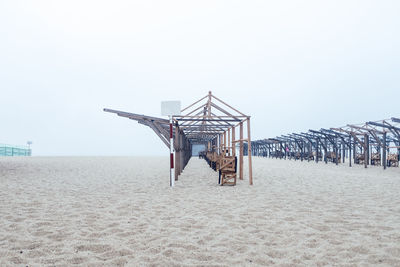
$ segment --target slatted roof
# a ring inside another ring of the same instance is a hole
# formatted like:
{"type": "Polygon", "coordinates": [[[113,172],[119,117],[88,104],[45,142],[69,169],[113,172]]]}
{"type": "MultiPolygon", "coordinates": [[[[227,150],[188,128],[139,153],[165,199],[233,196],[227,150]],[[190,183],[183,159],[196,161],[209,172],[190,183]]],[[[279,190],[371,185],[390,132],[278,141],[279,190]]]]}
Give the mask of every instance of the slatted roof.
{"type": "Polygon", "coordinates": [[[400,150],[400,118],[392,117],[392,118],[383,120],[373,121],[357,124],[349,124],[345,126],[327,129],[322,128],[319,130],[313,130],[311,129],[306,132],[283,135],[277,137],[253,141],[254,146],[267,146],[278,143],[297,142],[306,141],[313,145],[317,140],[323,146],[325,146],[324,141],[327,141],[328,146],[330,143],[334,147],[340,143],[350,147],[355,143],[361,146],[365,146],[365,138],[368,137],[368,144],[379,147],[385,147],[400,150]]]}
{"type": "MultiPolygon", "coordinates": [[[[229,105],[219,98],[213,95],[211,91],[208,94],[192,104],[181,110],[181,115],[172,117],[176,125],[173,126],[178,126],[190,143],[205,143],[217,138],[218,135],[237,125],[250,117],[229,105]]],[[[105,108],[105,112],[113,113],[119,116],[128,118],[151,128],[159,137],[168,148],[169,146],[170,139],[169,132],[169,122],[167,119],[149,116],[133,113],[105,108]]],[[[175,131],[173,133],[175,136],[175,131]]]]}
{"type": "Polygon", "coordinates": [[[203,142],[207,142],[212,140],[222,133],[244,121],[249,117],[226,103],[209,92],[209,94],[185,108],[181,111],[181,115],[177,116],[173,116],[173,118],[178,124],[181,129],[189,140],[194,143],[203,142]]]}
{"type": "Polygon", "coordinates": [[[149,116],[138,114],[127,112],[116,110],[104,108],[104,111],[107,112],[116,114],[119,116],[127,118],[133,120],[137,121],[139,123],[149,127],[155,132],[167,147],[171,146],[170,145],[169,126],[169,120],[161,118],[149,116]]]}

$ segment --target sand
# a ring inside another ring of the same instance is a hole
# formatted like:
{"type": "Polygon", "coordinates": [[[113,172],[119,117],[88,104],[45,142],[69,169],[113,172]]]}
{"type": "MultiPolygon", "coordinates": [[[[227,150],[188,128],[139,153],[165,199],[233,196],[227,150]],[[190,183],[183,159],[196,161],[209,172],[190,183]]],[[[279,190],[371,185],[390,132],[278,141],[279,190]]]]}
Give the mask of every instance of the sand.
{"type": "Polygon", "coordinates": [[[234,187],[217,187],[217,176],[203,161],[193,157],[174,189],[169,188],[168,158],[102,157],[23,157],[17,158],[0,158],[0,266],[37,266],[41,265],[62,266],[80,265],[89,266],[116,266],[120,265],[137,266],[243,266],[272,265],[289,266],[296,265],[311,266],[334,265],[400,266],[400,168],[394,168],[384,171],[377,167],[365,169],[360,166],[352,168],[330,164],[258,158],[254,159],[254,186],[250,187],[247,180],[241,181],[234,187]]]}

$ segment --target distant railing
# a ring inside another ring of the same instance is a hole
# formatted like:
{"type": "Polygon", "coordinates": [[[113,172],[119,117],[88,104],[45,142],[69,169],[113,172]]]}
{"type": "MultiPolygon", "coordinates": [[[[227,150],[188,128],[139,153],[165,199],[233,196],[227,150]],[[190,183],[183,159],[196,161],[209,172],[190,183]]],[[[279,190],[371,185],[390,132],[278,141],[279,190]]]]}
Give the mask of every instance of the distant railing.
{"type": "Polygon", "coordinates": [[[32,151],[29,147],[23,146],[19,146],[3,144],[0,144],[0,156],[31,156],[32,151]]]}

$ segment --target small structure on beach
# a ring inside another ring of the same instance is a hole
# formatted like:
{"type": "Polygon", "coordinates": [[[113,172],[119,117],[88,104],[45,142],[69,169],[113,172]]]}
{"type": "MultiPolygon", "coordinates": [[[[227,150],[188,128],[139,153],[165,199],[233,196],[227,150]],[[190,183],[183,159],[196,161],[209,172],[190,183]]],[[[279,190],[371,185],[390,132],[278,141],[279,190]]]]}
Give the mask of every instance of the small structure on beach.
{"type": "Polygon", "coordinates": [[[207,95],[192,104],[181,110],[181,114],[172,116],[173,123],[170,127],[169,120],[161,118],[136,114],[127,112],[109,109],[104,109],[105,112],[115,113],[119,116],[129,118],[151,128],[169,149],[172,139],[174,151],[174,159],[175,177],[176,181],[187,164],[193,153],[192,148],[200,145],[204,146],[205,150],[200,152],[200,156],[204,158],[209,162],[211,167],[219,173],[219,185],[236,185],[237,171],[239,166],[239,179],[243,180],[244,164],[244,154],[248,155],[248,170],[249,184],[253,185],[252,172],[250,118],[250,116],[246,115],[234,108],[215,96],[210,91],[207,95]],[[245,123],[247,127],[246,138],[244,136],[244,129],[245,123]],[[244,151],[245,146],[248,151],[244,151]]]}
{"type": "Polygon", "coordinates": [[[386,169],[386,167],[398,167],[400,156],[400,119],[392,117],[391,119],[365,122],[365,123],[327,129],[313,130],[306,132],[283,135],[277,137],[254,141],[252,143],[251,153],[256,156],[272,157],[289,159],[313,161],[320,162],[318,161],[332,162],[336,164],[344,163],[347,158],[351,167],[352,161],[356,164],[363,164],[366,169],[368,165],[379,165],[386,169]]]}
{"type": "Polygon", "coordinates": [[[0,156],[31,156],[32,152],[31,148],[28,146],[21,146],[4,144],[0,144],[0,156]]]}

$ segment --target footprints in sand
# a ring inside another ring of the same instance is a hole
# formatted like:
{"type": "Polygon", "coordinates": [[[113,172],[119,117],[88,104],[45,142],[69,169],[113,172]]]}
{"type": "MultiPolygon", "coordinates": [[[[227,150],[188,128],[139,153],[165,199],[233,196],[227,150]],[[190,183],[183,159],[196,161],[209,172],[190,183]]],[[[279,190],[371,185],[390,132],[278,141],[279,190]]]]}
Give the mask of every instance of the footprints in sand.
{"type": "Polygon", "coordinates": [[[67,260],[67,262],[71,264],[78,265],[82,264],[88,261],[88,257],[73,257],[67,260]]]}

